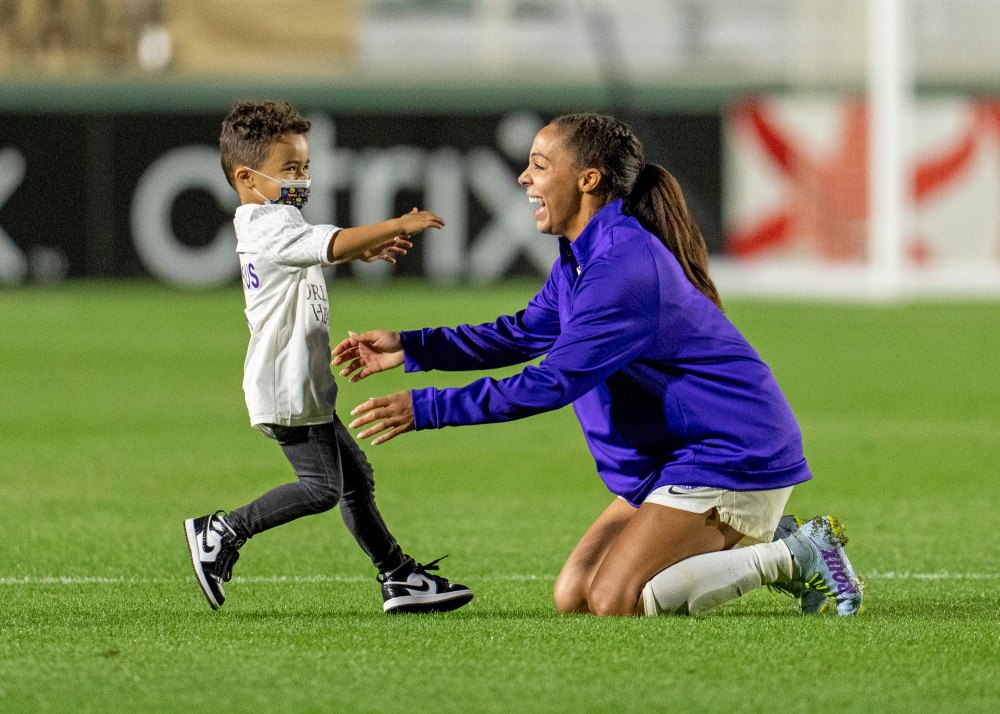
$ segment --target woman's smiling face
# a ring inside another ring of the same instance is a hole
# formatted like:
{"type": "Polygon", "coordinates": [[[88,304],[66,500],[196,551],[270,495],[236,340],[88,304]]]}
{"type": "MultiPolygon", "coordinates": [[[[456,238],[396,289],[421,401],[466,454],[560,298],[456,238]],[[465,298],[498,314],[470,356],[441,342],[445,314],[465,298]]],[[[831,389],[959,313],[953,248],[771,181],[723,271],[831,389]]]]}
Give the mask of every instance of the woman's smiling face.
{"type": "Polygon", "coordinates": [[[591,211],[584,206],[584,192],[581,185],[581,171],[575,167],[554,125],[549,124],[538,132],[532,144],[527,167],[518,178],[519,184],[525,187],[529,201],[536,205],[533,215],[537,228],[541,233],[566,237],[571,240],[576,238],[592,217],[591,211]]]}

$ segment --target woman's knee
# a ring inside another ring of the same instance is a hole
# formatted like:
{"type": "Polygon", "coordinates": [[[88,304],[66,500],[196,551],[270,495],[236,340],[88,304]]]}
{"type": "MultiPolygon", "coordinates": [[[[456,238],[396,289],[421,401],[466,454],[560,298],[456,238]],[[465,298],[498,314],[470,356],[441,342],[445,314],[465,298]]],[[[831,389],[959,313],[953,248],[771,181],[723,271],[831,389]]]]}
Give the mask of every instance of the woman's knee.
{"type": "Polygon", "coordinates": [[[586,596],[588,609],[591,614],[602,616],[616,616],[633,615],[637,613],[641,588],[636,589],[620,582],[611,582],[606,579],[595,578],[586,596]]]}
{"type": "Polygon", "coordinates": [[[554,586],[554,596],[555,604],[560,613],[567,614],[588,612],[587,603],[585,596],[585,586],[579,579],[571,577],[560,575],[554,586]]]}

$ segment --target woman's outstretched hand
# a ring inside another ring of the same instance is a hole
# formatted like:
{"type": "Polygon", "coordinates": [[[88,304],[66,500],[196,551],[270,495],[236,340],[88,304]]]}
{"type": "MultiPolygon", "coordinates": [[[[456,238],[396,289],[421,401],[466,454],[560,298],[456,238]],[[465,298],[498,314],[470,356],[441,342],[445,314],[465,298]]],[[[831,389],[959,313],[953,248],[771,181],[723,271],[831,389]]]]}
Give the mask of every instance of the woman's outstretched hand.
{"type": "Polygon", "coordinates": [[[349,424],[350,428],[359,428],[369,424],[374,424],[358,433],[359,440],[377,436],[370,444],[377,446],[390,440],[399,435],[414,429],[412,398],[410,392],[405,391],[378,398],[370,398],[352,410],[351,415],[357,417],[349,424]]]}
{"type": "Polygon", "coordinates": [[[358,334],[349,332],[349,337],[333,347],[331,365],[338,366],[346,364],[339,372],[342,377],[349,377],[350,382],[357,382],[373,374],[400,366],[404,361],[404,354],[399,333],[382,330],[375,330],[358,334]]]}

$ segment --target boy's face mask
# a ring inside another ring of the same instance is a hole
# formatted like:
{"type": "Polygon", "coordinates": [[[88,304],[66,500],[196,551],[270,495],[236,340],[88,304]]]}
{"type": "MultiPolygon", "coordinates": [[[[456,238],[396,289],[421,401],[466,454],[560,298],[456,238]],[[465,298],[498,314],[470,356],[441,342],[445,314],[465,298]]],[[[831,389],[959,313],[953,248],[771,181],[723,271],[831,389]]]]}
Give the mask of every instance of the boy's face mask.
{"type": "Polygon", "coordinates": [[[309,199],[311,179],[276,179],[247,167],[252,172],[279,183],[279,196],[275,199],[269,199],[254,188],[252,190],[269,204],[279,204],[290,205],[301,209],[309,199]]]}

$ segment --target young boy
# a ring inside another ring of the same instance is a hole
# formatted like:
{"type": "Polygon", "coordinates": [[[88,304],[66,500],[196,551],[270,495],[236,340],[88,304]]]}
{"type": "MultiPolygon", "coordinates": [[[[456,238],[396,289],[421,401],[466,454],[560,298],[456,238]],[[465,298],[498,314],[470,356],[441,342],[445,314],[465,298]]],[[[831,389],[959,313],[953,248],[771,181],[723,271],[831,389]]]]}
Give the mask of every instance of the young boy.
{"type": "Polygon", "coordinates": [[[416,211],[382,223],[350,228],[305,223],[300,212],[309,195],[309,146],[306,134],[311,126],[288,103],[238,103],[223,122],[220,140],[221,164],[228,180],[241,199],[234,219],[251,337],[245,362],[244,391],[252,425],[279,444],[299,481],[281,485],[239,509],[185,520],[185,530],[196,577],[212,609],[219,609],[225,600],[224,586],[245,542],[256,534],[306,515],[326,511],[340,503],[343,522],[379,571],[384,612],[436,612],[457,609],[473,599],[470,589],[428,572],[437,569],[437,560],[423,565],[404,553],[389,531],[375,503],[373,471],[363,452],[334,412],[337,389],[330,369],[329,308],[322,267],[355,259],[393,262],[413,244],[408,239],[425,229],[444,226],[442,219],[429,211],[416,211]]]}

